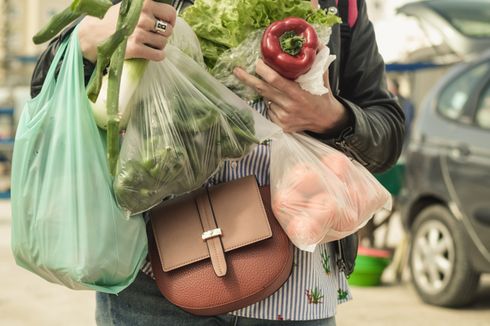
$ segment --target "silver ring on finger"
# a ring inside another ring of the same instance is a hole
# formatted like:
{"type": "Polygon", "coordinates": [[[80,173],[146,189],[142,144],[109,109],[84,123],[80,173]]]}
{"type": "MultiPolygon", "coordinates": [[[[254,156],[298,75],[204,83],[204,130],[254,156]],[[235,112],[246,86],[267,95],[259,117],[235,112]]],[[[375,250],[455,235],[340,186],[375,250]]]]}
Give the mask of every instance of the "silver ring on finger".
{"type": "Polygon", "coordinates": [[[169,23],[163,20],[156,19],[153,31],[160,34],[163,34],[167,31],[169,23]]]}
{"type": "Polygon", "coordinates": [[[268,100],[267,99],[266,106],[269,111],[271,109],[272,101],[268,100]]]}

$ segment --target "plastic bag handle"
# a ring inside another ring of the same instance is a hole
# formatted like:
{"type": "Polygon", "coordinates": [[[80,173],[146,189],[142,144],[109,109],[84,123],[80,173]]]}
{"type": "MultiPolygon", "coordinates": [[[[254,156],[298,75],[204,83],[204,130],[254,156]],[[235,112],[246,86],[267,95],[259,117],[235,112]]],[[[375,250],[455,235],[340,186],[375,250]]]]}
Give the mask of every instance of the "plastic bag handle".
{"type": "Polygon", "coordinates": [[[56,70],[62,58],[65,53],[69,43],[70,38],[72,37],[66,37],[62,42],[56,51],[55,57],[54,57],[47,74],[39,95],[45,92],[45,90],[52,82],[55,78],[56,70]]]}

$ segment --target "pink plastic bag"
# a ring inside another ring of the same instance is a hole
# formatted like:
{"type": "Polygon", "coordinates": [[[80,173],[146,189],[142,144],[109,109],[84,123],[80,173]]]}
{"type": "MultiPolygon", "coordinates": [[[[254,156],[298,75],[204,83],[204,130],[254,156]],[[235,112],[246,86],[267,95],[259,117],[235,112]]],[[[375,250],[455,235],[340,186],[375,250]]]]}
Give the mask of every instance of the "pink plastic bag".
{"type": "Polygon", "coordinates": [[[295,246],[302,250],[313,252],[317,244],[337,240],[355,232],[365,225],[374,214],[382,209],[391,210],[392,203],[390,194],[369,171],[356,161],[349,158],[343,153],[308,136],[296,133],[292,134],[280,133],[272,140],[271,149],[271,182],[272,208],[277,219],[295,246]]]}

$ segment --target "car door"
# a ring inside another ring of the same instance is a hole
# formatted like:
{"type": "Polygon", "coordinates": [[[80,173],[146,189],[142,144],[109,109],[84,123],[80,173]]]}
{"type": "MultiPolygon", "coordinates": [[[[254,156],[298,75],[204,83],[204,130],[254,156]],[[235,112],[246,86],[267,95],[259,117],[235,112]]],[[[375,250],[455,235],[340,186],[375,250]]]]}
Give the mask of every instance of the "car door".
{"type": "Polygon", "coordinates": [[[490,58],[466,71],[457,77],[442,90],[439,97],[437,109],[439,113],[448,117],[456,113],[450,111],[456,107],[461,107],[461,110],[455,110],[460,115],[457,120],[457,127],[452,130],[452,135],[448,135],[447,150],[442,153],[440,160],[442,174],[451,199],[461,213],[461,218],[470,236],[484,256],[490,261],[490,58]],[[460,91],[463,87],[458,85],[468,84],[469,77],[473,77],[472,87],[464,91],[460,91]]]}

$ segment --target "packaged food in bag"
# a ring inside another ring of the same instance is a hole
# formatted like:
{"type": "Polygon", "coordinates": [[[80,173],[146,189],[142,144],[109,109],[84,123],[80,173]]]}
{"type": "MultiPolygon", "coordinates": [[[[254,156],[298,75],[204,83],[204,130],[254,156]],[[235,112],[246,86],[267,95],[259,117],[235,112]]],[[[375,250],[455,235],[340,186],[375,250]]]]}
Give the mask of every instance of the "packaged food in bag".
{"type": "Polygon", "coordinates": [[[355,232],[367,223],[375,213],[383,209],[391,210],[391,195],[366,168],[356,161],[349,158],[341,152],[306,135],[298,133],[289,134],[285,133],[280,133],[273,137],[271,148],[271,183],[272,207],[276,217],[293,243],[299,248],[306,251],[314,251],[317,244],[337,240],[347,236],[355,232]]]}
{"type": "Polygon", "coordinates": [[[176,47],[203,67],[206,67],[204,61],[202,50],[200,45],[199,40],[189,24],[181,17],[177,17],[175,25],[171,36],[168,41],[168,44],[176,47]]]}
{"type": "Polygon", "coordinates": [[[131,214],[142,212],[156,205],[166,198],[181,195],[201,187],[217,170],[222,162],[227,159],[238,159],[246,155],[253,147],[269,137],[278,127],[268,121],[246,103],[208,73],[205,69],[174,46],[168,45],[166,49],[166,59],[160,62],[150,62],[134,96],[135,107],[123,140],[114,187],[119,204],[131,214]]]}

